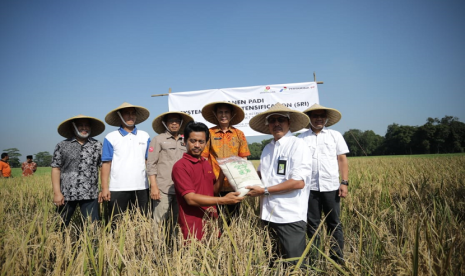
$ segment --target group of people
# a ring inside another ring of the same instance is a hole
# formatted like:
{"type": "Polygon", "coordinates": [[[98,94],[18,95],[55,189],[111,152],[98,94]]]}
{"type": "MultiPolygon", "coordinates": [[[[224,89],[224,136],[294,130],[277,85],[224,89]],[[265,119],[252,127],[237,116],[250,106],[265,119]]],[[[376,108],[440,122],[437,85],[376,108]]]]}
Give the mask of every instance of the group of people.
{"type": "MultiPolygon", "coordinates": [[[[9,162],[9,157],[8,153],[5,152],[1,154],[0,167],[0,178],[9,178],[13,177],[11,172],[11,168],[9,162]]],[[[32,175],[36,172],[37,168],[37,162],[36,164],[33,160],[33,156],[32,155],[28,155],[26,161],[21,164],[22,174],[22,176],[30,176],[32,175]]]]}
{"type": "MultiPolygon", "coordinates": [[[[94,221],[99,219],[98,202],[107,201],[111,217],[115,217],[129,209],[138,208],[142,214],[148,214],[151,200],[153,220],[157,231],[163,223],[169,235],[173,235],[178,223],[184,239],[195,238],[201,240],[205,233],[205,224],[218,217],[219,210],[226,215],[228,224],[240,212],[240,203],[244,198],[234,191],[218,165],[218,159],[236,156],[246,159],[250,153],[244,133],[233,126],[243,121],[245,114],[241,107],[229,102],[212,102],[202,108],[202,117],[215,126],[209,129],[203,122],[195,122],[191,116],[182,112],[171,111],[159,115],[152,121],[152,128],[159,134],[151,139],[149,134],[135,126],[149,118],[150,113],[146,108],[125,103],[109,112],[104,119],[107,124],[119,128],[105,136],[103,143],[92,138],[105,130],[105,124],[97,118],[81,115],[66,120],[59,125],[58,133],[67,139],[57,144],[52,159],[52,183],[54,196],[53,201],[65,224],[69,224],[75,209],[78,205],[82,214],[94,221]],[[101,191],[98,186],[99,168],[101,179],[101,191]]],[[[336,242],[332,244],[331,257],[338,262],[343,262],[343,237],[340,219],[340,198],[346,197],[348,192],[348,165],[346,155],[348,148],[341,134],[327,127],[340,121],[341,115],[339,111],[316,104],[303,112],[295,111],[279,103],[250,119],[250,127],[260,133],[273,135],[273,139],[263,150],[257,172],[264,186],[251,186],[247,196],[260,197],[260,216],[264,226],[272,230],[273,235],[279,240],[281,255],[285,258],[300,257],[306,248],[306,235],[313,236],[320,223],[322,211],[326,216],[325,221],[336,242]],[[296,138],[292,133],[303,128],[310,128],[296,138]]]]}

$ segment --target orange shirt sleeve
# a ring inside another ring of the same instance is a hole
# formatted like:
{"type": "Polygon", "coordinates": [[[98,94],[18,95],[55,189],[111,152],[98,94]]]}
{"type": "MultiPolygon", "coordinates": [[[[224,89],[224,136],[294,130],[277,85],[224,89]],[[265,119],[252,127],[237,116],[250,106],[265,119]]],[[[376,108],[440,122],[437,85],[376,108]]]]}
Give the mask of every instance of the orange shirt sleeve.
{"type": "Polygon", "coordinates": [[[239,153],[238,151],[238,156],[242,157],[246,157],[251,155],[250,150],[249,150],[246,138],[244,134],[241,130],[236,129],[240,142],[239,153]]]}

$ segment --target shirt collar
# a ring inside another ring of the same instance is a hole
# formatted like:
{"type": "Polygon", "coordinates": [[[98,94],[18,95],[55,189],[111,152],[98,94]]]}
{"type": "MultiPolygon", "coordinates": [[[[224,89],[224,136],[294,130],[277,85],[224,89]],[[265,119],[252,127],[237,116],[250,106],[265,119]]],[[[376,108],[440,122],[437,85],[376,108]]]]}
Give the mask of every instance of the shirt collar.
{"type": "Polygon", "coordinates": [[[274,137],[271,142],[274,144],[278,144],[282,145],[286,143],[286,142],[290,139],[288,138],[293,136],[290,130],[287,133],[277,141],[274,140],[274,137]]]}
{"type": "MultiPolygon", "coordinates": [[[[220,126],[216,126],[215,134],[216,133],[223,132],[220,126]]],[[[234,128],[233,126],[229,126],[226,132],[232,132],[232,128],[233,130],[234,128]]]]}
{"type": "MultiPolygon", "coordinates": [[[[327,132],[327,128],[325,127],[323,127],[320,132],[326,133],[327,132]]],[[[316,134],[311,128],[309,129],[311,134],[313,135],[317,135],[316,134]]]]}
{"type": "Polygon", "coordinates": [[[183,157],[193,163],[197,163],[201,161],[203,161],[203,157],[200,158],[202,159],[198,159],[192,156],[187,153],[184,153],[183,157]]]}
{"type": "MultiPolygon", "coordinates": [[[[162,134],[165,134],[166,138],[166,139],[170,139],[171,138],[175,139],[174,135],[172,135],[168,130],[164,130],[166,131],[162,134]]],[[[183,136],[180,134],[178,134],[178,141],[180,137],[182,139],[183,136]]]]}
{"type": "MultiPolygon", "coordinates": [[[[67,140],[73,142],[78,142],[78,141],[75,136],[72,137],[67,140]]],[[[93,143],[95,140],[90,137],[88,137],[85,142],[88,142],[93,143]]]]}
{"type": "MultiPolygon", "coordinates": [[[[125,131],[123,127],[121,125],[120,128],[118,130],[123,137],[127,135],[128,134],[130,133],[126,131],[125,131]]],[[[134,135],[137,135],[137,129],[135,125],[134,128],[132,132],[130,132],[134,135]]]]}

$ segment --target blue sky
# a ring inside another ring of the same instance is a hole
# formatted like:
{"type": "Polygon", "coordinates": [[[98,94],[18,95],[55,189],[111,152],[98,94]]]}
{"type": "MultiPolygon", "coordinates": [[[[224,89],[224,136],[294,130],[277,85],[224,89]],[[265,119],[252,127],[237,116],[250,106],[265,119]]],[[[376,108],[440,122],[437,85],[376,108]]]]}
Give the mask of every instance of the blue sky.
{"type": "MultiPolygon", "coordinates": [[[[320,104],[342,111],[342,120],[332,128],[344,133],[349,129],[373,130],[383,136],[389,124],[423,125],[428,117],[456,116],[465,123],[465,94],[463,82],[465,75],[465,1],[372,1],[65,1],[14,1],[0,0],[0,84],[2,119],[0,150],[16,146],[24,156],[42,151],[53,152],[54,147],[62,138],[56,131],[62,121],[79,114],[93,116],[103,120],[107,113],[125,101],[149,108],[151,117],[138,127],[155,136],[150,124],[158,114],[168,111],[167,97],[151,97],[151,95],[166,93],[171,86],[172,92],[313,81],[313,71],[324,84],[319,86],[320,104]]],[[[102,140],[114,127],[106,125],[106,132],[95,138],[102,140]]],[[[249,138],[249,142],[261,141],[265,136],[249,138]]]]}

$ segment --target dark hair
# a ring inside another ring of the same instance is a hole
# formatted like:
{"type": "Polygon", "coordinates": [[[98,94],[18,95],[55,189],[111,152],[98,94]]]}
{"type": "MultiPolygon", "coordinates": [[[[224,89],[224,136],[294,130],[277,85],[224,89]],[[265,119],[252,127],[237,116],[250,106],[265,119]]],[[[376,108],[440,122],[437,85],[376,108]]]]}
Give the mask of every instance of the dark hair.
{"type": "Polygon", "coordinates": [[[216,113],[218,109],[218,108],[223,107],[225,107],[229,109],[231,114],[233,113],[234,109],[234,107],[232,105],[224,103],[217,103],[219,104],[215,104],[214,108],[214,112],[216,113]]]}
{"type": "Polygon", "coordinates": [[[27,155],[27,159],[33,159],[33,156],[31,155],[27,155]]]}
{"type": "Polygon", "coordinates": [[[184,130],[184,141],[187,141],[191,132],[205,132],[206,136],[206,142],[210,141],[209,140],[209,130],[207,126],[203,123],[200,122],[190,121],[186,126],[184,130]]]}
{"type": "Polygon", "coordinates": [[[4,157],[8,156],[8,153],[2,153],[1,155],[1,159],[6,158],[4,157]]]}

